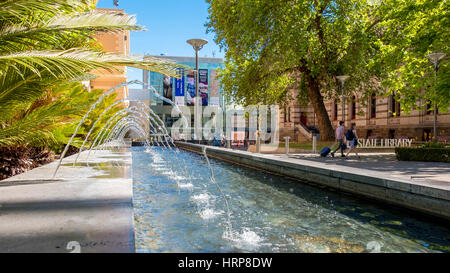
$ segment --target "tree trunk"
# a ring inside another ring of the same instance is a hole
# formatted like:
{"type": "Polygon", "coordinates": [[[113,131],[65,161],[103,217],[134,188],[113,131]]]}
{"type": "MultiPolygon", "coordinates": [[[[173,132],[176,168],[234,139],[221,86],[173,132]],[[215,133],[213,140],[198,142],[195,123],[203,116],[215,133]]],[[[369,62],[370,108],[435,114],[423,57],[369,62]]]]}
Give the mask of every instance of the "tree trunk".
{"type": "Polygon", "coordinates": [[[21,173],[51,162],[54,160],[54,153],[45,149],[36,148],[20,147],[0,147],[0,180],[2,180],[21,173]]]}
{"type": "Polygon", "coordinates": [[[306,84],[307,88],[308,96],[317,116],[318,125],[320,132],[320,141],[330,141],[334,140],[334,131],[325,106],[323,101],[323,97],[320,92],[320,84],[316,77],[314,78],[307,74],[306,79],[306,84]]]}

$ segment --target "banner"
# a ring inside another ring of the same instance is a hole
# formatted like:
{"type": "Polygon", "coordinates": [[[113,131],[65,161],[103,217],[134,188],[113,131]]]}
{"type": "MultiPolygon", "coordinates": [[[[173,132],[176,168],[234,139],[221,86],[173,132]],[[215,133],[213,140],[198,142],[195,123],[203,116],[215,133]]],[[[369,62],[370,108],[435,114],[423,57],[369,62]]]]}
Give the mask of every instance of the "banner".
{"type": "Polygon", "coordinates": [[[217,70],[211,70],[210,73],[210,100],[209,105],[212,106],[219,106],[220,102],[219,97],[219,83],[217,79],[217,70]]]}
{"type": "Polygon", "coordinates": [[[175,104],[183,106],[185,103],[185,93],[184,88],[185,90],[185,85],[184,81],[185,81],[184,73],[184,69],[180,69],[179,72],[181,76],[181,78],[179,79],[175,79],[175,104]]]}
{"type": "MultiPolygon", "coordinates": [[[[173,92],[172,81],[172,77],[165,75],[163,75],[163,96],[168,99],[172,101],[173,99],[173,92]]],[[[164,105],[170,105],[170,103],[164,101],[163,104],[164,105]]]]}
{"type": "Polygon", "coordinates": [[[208,106],[208,69],[199,69],[199,95],[201,98],[202,102],[202,106],[208,106]]]}
{"type": "Polygon", "coordinates": [[[195,76],[193,71],[192,71],[188,73],[187,78],[187,86],[186,90],[187,100],[187,105],[189,106],[193,106],[195,101],[195,76]]]}

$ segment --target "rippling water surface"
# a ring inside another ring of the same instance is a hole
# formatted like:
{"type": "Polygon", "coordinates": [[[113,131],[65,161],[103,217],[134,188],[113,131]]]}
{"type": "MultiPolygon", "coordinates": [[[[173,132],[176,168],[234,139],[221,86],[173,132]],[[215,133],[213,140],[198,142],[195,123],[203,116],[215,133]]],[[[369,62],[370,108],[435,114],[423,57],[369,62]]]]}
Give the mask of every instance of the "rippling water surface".
{"type": "Polygon", "coordinates": [[[203,156],[183,151],[179,152],[175,159],[173,152],[155,147],[148,149],[140,147],[133,149],[133,165],[136,248],[136,252],[374,252],[450,252],[450,229],[442,224],[426,222],[402,211],[357,199],[346,195],[296,182],[254,170],[210,159],[217,183],[229,202],[230,216],[229,218],[223,196],[216,185],[211,182],[209,168],[203,156]],[[232,230],[228,230],[230,223],[232,230]]]}

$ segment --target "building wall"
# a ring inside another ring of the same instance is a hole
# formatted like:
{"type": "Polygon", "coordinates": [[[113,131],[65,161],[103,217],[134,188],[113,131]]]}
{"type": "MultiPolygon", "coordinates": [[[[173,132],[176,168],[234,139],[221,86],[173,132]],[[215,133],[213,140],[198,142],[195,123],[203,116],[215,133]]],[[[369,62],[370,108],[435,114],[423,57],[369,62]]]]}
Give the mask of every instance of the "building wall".
{"type": "MultiPolygon", "coordinates": [[[[129,55],[130,51],[130,35],[129,31],[121,31],[123,32],[105,33],[97,33],[94,38],[102,45],[105,52],[114,53],[122,55],[129,55]]],[[[115,86],[127,81],[127,74],[126,67],[117,67],[122,71],[115,71],[109,72],[102,69],[93,72],[93,74],[97,75],[98,77],[90,82],[90,89],[102,89],[106,91],[110,89],[115,86]]],[[[128,97],[128,87],[122,87],[116,91],[118,100],[128,97]]],[[[113,13],[124,14],[124,10],[120,9],[96,9],[104,12],[109,12],[113,13]]]]}
{"type": "MultiPolygon", "coordinates": [[[[171,118],[172,106],[166,104],[164,105],[162,100],[155,97],[151,92],[150,97],[152,110],[164,121],[167,128],[170,129],[173,122],[179,118],[171,118]]],[[[208,69],[208,106],[212,105],[211,85],[213,84],[211,74],[214,69],[217,73],[218,68],[223,68],[223,59],[219,58],[203,58],[199,57],[199,69],[208,69]]],[[[164,96],[163,91],[163,75],[159,73],[147,71],[143,71],[143,81],[149,84],[156,89],[159,95],[164,96]]],[[[180,64],[185,65],[195,70],[195,57],[167,56],[151,56],[154,57],[170,60],[180,64]]],[[[178,105],[189,106],[191,112],[194,113],[194,106],[190,106],[188,105],[187,96],[188,78],[186,73],[184,80],[184,93],[185,97],[183,103],[178,105]]],[[[216,76],[214,83],[218,90],[219,105],[214,105],[223,107],[225,103],[223,94],[216,76]]],[[[175,79],[171,78],[172,86],[172,95],[169,99],[175,102],[175,79]]],[[[204,117],[203,123],[207,121],[210,118],[204,117]]],[[[191,127],[193,128],[193,123],[194,121],[192,116],[191,127]]]]}
{"type": "MultiPolygon", "coordinates": [[[[219,68],[223,68],[223,59],[219,58],[203,58],[199,57],[199,69],[208,69],[208,105],[212,104],[211,103],[211,86],[212,82],[211,71],[213,70],[217,71],[219,68]]],[[[160,95],[163,95],[163,75],[159,73],[153,72],[144,71],[143,77],[143,81],[150,84],[158,91],[160,95]]],[[[195,57],[165,56],[150,56],[153,57],[157,57],[157,58],[170,60],[182,65],[185,65],[195,70],[195,57]]],[[[220,86],[218,86],[219,100],[219,105],[222,106],[224,102],[224,98],[220,86]]],[[[187,76],[183,79],[185,80],[184,85],[185,89],[184,92],[187,97],[187,76]]],[[[172,93],[174,97],[174,93],[175,83],[173,78],[172,80],[173,91],[172,93]]],[[[157,100],[151,103],[162,103],[157,100]]],[[[175,101],[173,96],[170,100],[175,101]]],[[[215,84],[218,85],[217,78],[215,84]]],[[[185,99],[184,106],[187,102],[185,99]]]]}

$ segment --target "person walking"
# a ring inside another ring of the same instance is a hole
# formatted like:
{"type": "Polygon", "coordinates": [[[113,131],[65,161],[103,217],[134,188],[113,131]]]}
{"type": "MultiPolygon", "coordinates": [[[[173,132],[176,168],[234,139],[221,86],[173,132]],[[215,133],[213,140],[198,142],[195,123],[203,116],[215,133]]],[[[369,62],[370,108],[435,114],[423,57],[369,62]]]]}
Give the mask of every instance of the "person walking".
{"type": "Polygon", "coordinates": [[[355,153],[358,158],[360,158],[357,151],[358,138],[356,130],[356,124],[352,122],[351,127],[347,132],[346,135],[346,140],[349,142],[350,148],[347,153],[346,155],[347,157],[350,153],[350,152],[354,150],[355,153]]]}
{"type": "Polygon", "coordinates": [[[345,147],[345,130],[344,121],[340,121],[339,124],[338,128],[337,126],[335,136],[336,134],[336,141],[338,144],[338,146],[331,152],[331,156],[333,157],[337,150],[341,149],[341,157],[345,157],[344,153],[345,147]]]}

